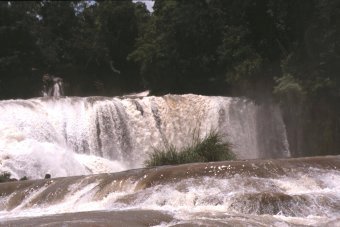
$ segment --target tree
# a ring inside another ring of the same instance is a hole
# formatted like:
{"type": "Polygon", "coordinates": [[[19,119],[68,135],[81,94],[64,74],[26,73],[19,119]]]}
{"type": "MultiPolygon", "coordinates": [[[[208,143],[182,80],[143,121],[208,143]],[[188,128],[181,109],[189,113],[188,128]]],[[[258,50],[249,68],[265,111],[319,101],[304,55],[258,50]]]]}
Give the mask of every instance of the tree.
{"type": "Polygon", "coordinates": [[[155,1],[154,11],[146,29],[144,34],[138,40],[136,50],[132,52],[129,58],[137,62],[141,65],[141,72],[152,91],[156,93],[171,92],[179,93],[192,92],[204,92],[203,88],[209,89],[211,82],[216,80],[216,63],[217,55],[216,51],[221,42],[223,15],[219,8],[207,1],[199,0],[201,1],[155,1]]]}
{"type": "Polygon", "coordinates": [[[38,13],[41,19],[39,21],[39,46],[41,49],[42,54],[43,52],[44,62],[48,70],[58,70],[59,67],[73,63],[74,55],[73,57],[74,44],[77,38],[76,33],[76,29],[79,25],[76,14],[74,6],[72,2],[50,1],[46,1],[42,3],[38,13]]]}
{"type": "Polygon", "coordinates": [[[39,50],[36,43],[36,39],[35,35],[30,28],[34,27],[37,20],[34,15],[37,7],[37,2],[0,2],[0,50],[0,98],[8,98],[17,96],[22,97],[29,97],[34,89],[26,85],[36,81],[33,70],[37,67],[36,63],[40,58],[39,50]]]}

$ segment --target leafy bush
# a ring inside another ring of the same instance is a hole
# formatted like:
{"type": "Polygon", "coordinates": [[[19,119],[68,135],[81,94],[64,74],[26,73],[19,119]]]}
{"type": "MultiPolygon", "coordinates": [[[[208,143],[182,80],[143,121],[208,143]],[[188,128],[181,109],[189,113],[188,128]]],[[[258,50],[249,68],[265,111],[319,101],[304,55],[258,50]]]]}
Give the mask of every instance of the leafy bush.
{"type": "Polygon", "coordinates": [[[201,140],[198,135],[194,135],[192,144],[182,149],[178,150],[174,145],[170,144],[165,144],[163,148],[154,148],[153,152],[149,154],[149,159],[144,162],[146,167],[166,165],[176,164],[180,164],[198,162],[210,162],[217,161],[230,160],[235,159],[235,155],[232,151],[232,145],[228,142],[223,142],[221,136],[217,133],[213,131],[206,136],[201,140]]]}
{"type": "Polygon", "coordinates": [[[285,75],[279,78],[275,78],[275,80],[277,84],[274,88],[274,94],[279,97],[282,98],[289,96],[291,96],[295,98],[293,99],[300,98],[300,99],[304,96],[305,92],[302,87],[299,81],[290,74],[285,74],[285,75]]]}

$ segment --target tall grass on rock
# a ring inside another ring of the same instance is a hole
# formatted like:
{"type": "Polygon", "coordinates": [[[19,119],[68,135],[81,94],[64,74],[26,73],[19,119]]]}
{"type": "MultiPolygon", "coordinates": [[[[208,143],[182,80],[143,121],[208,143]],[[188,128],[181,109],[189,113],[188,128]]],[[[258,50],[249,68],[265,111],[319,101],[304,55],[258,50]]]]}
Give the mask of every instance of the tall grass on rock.
{"type": "Polygon", "coordinates": [[[8,172],[2,172],[4,173],[0,173],[0,183],[11,181],[11,174],[8,172]]]}
{"type": "Polygon", "coordinates": [[[149,158],[144,162],[145,166],[148,167],[166,165],[171,165],[188,163],[201,162],[212,162],[217,161],[230,160],[235,159],[235,155],[232,151],[232,147],[231,143],[223,141],[221,136],[216,132],[212,131],[202,139],[197,135],[194,134],[192,144],[182,149],[177,149],[174,145],[170,144],[165,144],[163,148],[154,148],[152,153],[149,154],[149,158]]]}
{"type": "MultiPolygon", "coordinates": [[[[17,179],[13,178],[11,178],[11,173],[5,171],[5,172],[0,173],[0,183],[10,182],[13,181],[17,181],[17,179]]],[[[24,175],[21,179],[20,177],[20,181],[27,180],[29,179],[25,176],[24,175]]]]}

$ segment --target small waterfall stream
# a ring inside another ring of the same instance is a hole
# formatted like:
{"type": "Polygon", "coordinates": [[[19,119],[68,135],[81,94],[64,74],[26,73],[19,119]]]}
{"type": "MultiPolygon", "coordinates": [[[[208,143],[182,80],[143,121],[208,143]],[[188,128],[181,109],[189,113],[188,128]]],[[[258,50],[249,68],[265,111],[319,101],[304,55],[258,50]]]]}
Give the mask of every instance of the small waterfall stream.
{"type": "Polygon", "coordinates": [[[63,80],[62,78],[53,76],[54,75],[45,74],[42,79],[43,85],[43,87],[41,92],[43,97],[60,97],[64,95],[63,80]]]}

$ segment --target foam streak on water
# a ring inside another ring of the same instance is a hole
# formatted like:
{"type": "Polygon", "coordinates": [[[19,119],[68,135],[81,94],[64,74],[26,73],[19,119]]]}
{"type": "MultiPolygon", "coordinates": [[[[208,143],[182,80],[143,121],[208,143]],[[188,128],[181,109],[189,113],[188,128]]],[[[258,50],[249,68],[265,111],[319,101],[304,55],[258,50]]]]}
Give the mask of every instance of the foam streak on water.
{"type": "Polygon", "coordinates": [[[43,177],[45,173],[50,173],[53,177],[105,172],[141,167],[149,152],[155,147],[161,146],[166,142],[174,144],[179,147],[187,146],[191,140],[194,132],[199,132],[202,137],[212,130],[216,130],[234,145],[234,149],[238,158],[289,157],[289,151],[285,129],[279,109],[274,105],[259,106],[246,99],[222,97],[210,97],[195,95],[168,95],[161,97],[123,98],[90,97],[84,98],[44,98],[25,100],[9,100],[0,102],[0,171],[10,171],[13,177],[27,176],[31,178],[38,178],[43,177]]]}

